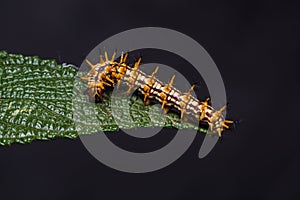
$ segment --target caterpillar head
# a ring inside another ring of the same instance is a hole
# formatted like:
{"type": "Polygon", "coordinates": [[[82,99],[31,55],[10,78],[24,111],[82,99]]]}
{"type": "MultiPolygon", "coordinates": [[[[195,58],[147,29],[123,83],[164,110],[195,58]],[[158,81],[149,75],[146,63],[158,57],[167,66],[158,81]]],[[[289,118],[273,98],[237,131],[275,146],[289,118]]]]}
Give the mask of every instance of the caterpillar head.
{"type": "Polygon", "coordinates": [[[115,62],[111,60],[108,60],[107,56],[107,52],[106,55],[106,60],[104,61],[101,54],[100,58],[100,62],[96,64],[92,64],[89,60],[86,59],[86,63],[90,66],[90,70],[87,75],[87,77],[81,77],[82,80],[88,81],[88,92],[91,98],[92,97],[101,98],[103,92],[106,86],[113,86],[114,82],[111,78],[110,74],[111,74],[114,69],[115,62]]]}
{"type": "Polygon", "coordinates": [[[90,70],[87,75],[87,77],[81,77],[82,80],[88,81],[88,91],[87,91],[92,101],[95,96],[95,98],[100,100],[100,102],[102,98],[102,94],[107,86],[114,86],[115,82],[119,81],[126,71],[126,60],[128,55],[126,52],[125,56],[122,52],[119,62],[114,61],[115,59],[116,53],[115,51],[110,59],[109,60],[107,52],[104,52],[105,59],[103,59],[103,55],[100,55],[100,59],[99,63],[95,64],[93,64],[88,60],[86,58],[86,63],[90,66],[90,70]]]}

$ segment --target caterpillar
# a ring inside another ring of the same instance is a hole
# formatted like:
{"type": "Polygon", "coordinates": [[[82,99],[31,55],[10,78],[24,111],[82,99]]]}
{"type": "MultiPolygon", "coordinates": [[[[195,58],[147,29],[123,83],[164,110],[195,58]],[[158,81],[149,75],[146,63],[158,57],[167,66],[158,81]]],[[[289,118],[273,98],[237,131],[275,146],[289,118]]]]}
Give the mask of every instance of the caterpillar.
{"type": "Polygon", "coordinates": [[[107,87],[119,86],[122,79],[128,87],[127,93],[130,93],[134,88],[138,88],[139,93],[143,95],[143,99],[146,105],[148,105],[154,100],[158,101],[167,114],[170,108],[174,108],[180,112],[182,118],[186,115],[191,116],[195,119],[208,124],[211,131],[221,137],[221,134],[224,130],[229,128],[229,124],[233,124],[233,121],[225,119],[222,113],[226,108],[226,105],[217,111],[211,106],[209,104],[209,98],[202,102],[192,95],[191,93],[195,86],[194,84],[187,92],[181,92],[173,86],[175,75],[173,75],[169,82],[166,84],[155,77],[155,74],[159,71],[158,65],[151,75],[148,75],[139,69],[141,61],[141,57],[135,62],[133,66],[128,66],[127,61],[128,53],[124,54],[122,53],[118,62],[115,60],[116,52],[114,52],[110,60],[106,51],[104,53],[104,57],[100,54],[100,62],[96,64],[92,64],[87,58],[85,61],[90,67],[90,71],[88,72],[87,77],[81,77],[82,80],[87,81],[88,85],[87,91],[89,96],[101,101],[103,93],[107,87]]]}

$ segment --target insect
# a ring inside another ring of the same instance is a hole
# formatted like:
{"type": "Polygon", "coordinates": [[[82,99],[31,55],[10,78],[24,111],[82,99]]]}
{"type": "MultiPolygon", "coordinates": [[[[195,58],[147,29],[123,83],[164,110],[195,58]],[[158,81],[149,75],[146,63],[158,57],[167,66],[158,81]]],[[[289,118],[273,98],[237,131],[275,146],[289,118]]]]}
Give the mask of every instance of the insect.
{"type": "Polygon", "coordinates": [[[126,61],[129,53],[123,54],[122,52],[119,62],[115,60],[116,53],[115,51],[110,60],[106,51],[104,54],[105,58],[100,54],[100,62],[96,64],[92,64],[87,58],[86,62],[91,68],[86,77],[81,77],[81,79],[88,82],[88,95],[96,100],[101,101],[103,93],[107,87],[119,86],[121,81],[128,87],[127,93],[129,94],[134,88],[138,88],[139,93],[142,94],[145,105],[149,105],[154,100],[160,102],[161,106],[165,111],[166,114],[170,108],[174,108],[180,112],[182,118],[186,115],[191,116],[195,119],[208,124],[211,131],[221,136],[222,131],[229,128],[229,124],[234,122],[225,119],[222,113],[226,108],[224,105],[220,110],[216,110],[208,104],[209,98],[206,101],[202,102],[192,95],[191,93],[195,85],[194,85],[186,92],[181,92],[173,86],[175,75],[174,75],[167,84],[157,79],[155,76],[159,69],[158,65],[151,75],[148,75],[139,69],[141,58],[136,61],[133,66],[129,66],[126,61]]]}

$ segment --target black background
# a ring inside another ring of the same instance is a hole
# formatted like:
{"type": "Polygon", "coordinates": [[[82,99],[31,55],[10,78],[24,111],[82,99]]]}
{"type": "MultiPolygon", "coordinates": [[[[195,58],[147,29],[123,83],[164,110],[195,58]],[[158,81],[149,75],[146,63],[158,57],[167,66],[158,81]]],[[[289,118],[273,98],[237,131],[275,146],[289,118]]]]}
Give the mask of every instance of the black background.
{"type": "Polygon", "coordinates": [[[0,1],[0,48],[9,52],[27,55],[37,55],[43,58],[55,58],[60,62],[72,63],[79,66],[88,52],[104,39],[127,29],[150,26],[170,28],[188,35],[201,44],[209,53],[217,65],[222,75],[230,104],[229,116],[242,121],[233,131],[226,133],[208,156],[201,160],[197,157],[204,135],[198,135],[189,149],[180,159],[162,170],[144,174],[130,174],[116,171],[103,165],[91,156],[79,140],[57,139],[50,141],[36,141],[28,145],[15,145],[0,148],[0,199],[186,199],[299,199],[299,175],[300,163],[298,142],[299,138],[297,107],[297,75],[299,48],[299,6],[295,3],[280,3],[273,1],[235,1],[225,2],[203,1],[134,1],[27,1],[0,1]]]}

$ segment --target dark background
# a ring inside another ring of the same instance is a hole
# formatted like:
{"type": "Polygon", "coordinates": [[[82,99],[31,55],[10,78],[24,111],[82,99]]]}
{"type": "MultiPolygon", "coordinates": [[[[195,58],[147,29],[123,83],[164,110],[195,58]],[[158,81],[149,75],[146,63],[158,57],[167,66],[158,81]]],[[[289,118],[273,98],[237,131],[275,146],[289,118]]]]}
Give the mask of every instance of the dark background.
{"type": "Polygon", "coordinates": [[[50,141],[36,141],[28,145],[15,144],[10,147],[0,147],[0,199],[158,199],[300,199],[298,183],[300,165],[299,150],[298,109],[297,100],[298,90],[297,63],[299,56],[299,6],[295,3],[268,1],[234,1],[226,2],[204,1],[134,1],[29,1],[0,1],[0,48],[9,52],[27,55],[37,55],[43,58],[55,58],[60,62],[72,63],[79,66],[88,52],[107,37],[132,28],[151,26],[170,28],[181,32],[193,38],[205,48],[214,60],[222,75],[230,104],[229,117],[242,121],[233,131],[227,132],[208,156],[201,160],[197,157],[204,135],[198,135],[189,149],[180,159],[162,170],[144,174],[130,174],[116,171],[103,165],[91,156],[79,140],[57,139],[50,141]]]}

